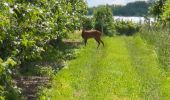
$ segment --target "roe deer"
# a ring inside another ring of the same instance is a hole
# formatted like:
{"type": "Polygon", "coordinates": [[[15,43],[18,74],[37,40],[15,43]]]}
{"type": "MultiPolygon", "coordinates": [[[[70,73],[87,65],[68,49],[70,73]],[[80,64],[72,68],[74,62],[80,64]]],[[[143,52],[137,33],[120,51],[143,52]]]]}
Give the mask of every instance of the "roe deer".
{"type": "Polygon", "coordinates": [[[101,41],[101,37],[102,33],[96,30],[91,30],[87,31],[83,29],[82,32],[82,38],[84,39],[85,47],[87,43],[87,41],[89,38],[93,38],[97,41],[98,45],[97,49],[99,47],[100,43],[102,43],[104,47],[104,44],[102,40],[101,41]]]}

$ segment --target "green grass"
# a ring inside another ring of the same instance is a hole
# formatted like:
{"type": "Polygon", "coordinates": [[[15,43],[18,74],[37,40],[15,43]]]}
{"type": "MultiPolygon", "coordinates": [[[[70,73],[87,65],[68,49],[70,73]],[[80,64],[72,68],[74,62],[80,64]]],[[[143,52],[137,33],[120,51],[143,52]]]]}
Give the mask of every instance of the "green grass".
{"type": "Polygon", "coordinates": [[[105,43],[105,47],[100,47],[99,49],[95,49],[97,45],[94,40],[89,40],[87,47],[83,47],[79,50],[79,54],[77,58],[68,62],[68,66],[67,66],[57,73],[57,74],[54,78],[51,88],[45,89],[40,92],[38,96],[39,100],[46,100],[48,97],[51,100],[112,100],[116,99],[121,100],[123,99],[128,100],[144,100],[142,99],[151,100],[155,100],[166,99],[168,100],[170,91],[169,79],[166,75],[163,69],[162,70],[158,61],[157,56],[154,50],[145,43],[139,36],[129,37],[122,36],[120,37],[104,37],[103,39],[105,43]]]}
{"type": "Polygon", "coordinates": [[[162,63],[164,65],[164,69],[168,71],[170,71],[170,36],[169,31],[168,29],[170,28],[165,28],[163,29],[159,27],[153,27],[153,28],[149,30],[148,28],[147,30],[147,26],[143,26],[143,27],[140,31],[140,36],[148,42],[146,43],[148,43],[154,46],[155,51],[157,52],[158,58],[161,64],[162,63]]]}

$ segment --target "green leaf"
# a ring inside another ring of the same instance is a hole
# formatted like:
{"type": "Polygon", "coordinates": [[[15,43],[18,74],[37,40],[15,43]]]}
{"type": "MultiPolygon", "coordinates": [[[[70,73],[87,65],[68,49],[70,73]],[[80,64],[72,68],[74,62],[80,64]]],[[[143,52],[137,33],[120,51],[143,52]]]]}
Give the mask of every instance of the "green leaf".
{"type": "Polygon", "coordinates": [[[8,58],[6,62],[8,65],[9,66],[13,67],[17,64],[12,58],[8,58]]]}

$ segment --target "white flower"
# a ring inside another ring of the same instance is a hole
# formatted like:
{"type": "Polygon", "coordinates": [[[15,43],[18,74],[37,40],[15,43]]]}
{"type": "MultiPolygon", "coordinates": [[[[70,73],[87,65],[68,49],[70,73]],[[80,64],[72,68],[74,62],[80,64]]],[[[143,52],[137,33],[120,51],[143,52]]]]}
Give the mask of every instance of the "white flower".
{"type": "Polygon", "coordinates": [[[14,12],[12,8],[11,9],[10,7],[9,12],[13,14],[14,12]]]}
{"type": "Polygon", "coordinates": [[[41,10],[38,11],[41,13],[43,13],[43,11],[41,10]]]}
{"type": "Polygon", "coordinates": [[[17,8],[19,6],[15,5],[14,4],[14,8],[17,8]]]}
{"type": "Polygon", "coordinates": [[[29,12],[33,10],[29,8],[28,10],[27,8],[27,12],[29,12]]]}
{"type": "Polygon", "coordinates": [[[4,4],[5,6],[9,6],[9,4],[5,2],[4,4]]]}

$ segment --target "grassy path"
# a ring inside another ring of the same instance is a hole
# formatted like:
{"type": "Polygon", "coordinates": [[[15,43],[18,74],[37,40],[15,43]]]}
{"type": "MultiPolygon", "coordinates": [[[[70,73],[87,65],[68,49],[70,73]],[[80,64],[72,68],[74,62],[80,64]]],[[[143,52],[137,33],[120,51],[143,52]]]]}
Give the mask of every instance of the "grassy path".
{"type": "Polygon", "coordinates": [[[159,66],[155,52],[147,46],[144,42],[138,35],[134,37],[115,37],[111,38],[107,37],[104,38],[105,43],[105,47],[101,47],[98,49],[96,49],[96,43],[92,40],[88,41],[87,47],[82,47],[78,56],[78,58],[69,62],[67,67],[66,67],[57,74],[52,84],[52,88],[43,90],[43,95],[40,96],[41,100],[46,100],[46,98],[51,98],[51,100],[116,100],[120,100],[124,99],[133,100],[144,100],[142,99],[151,100],[158,100],[162,99],[165,93],[163,95],[162,91],[165,91],[166,87],[162,87],[161,85],[164,80],[163,71],[159,66]]]}

